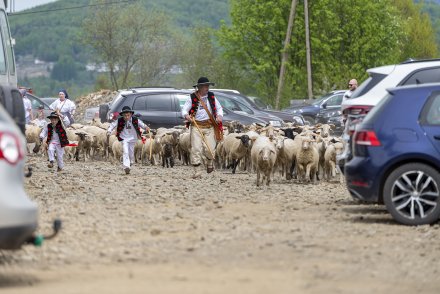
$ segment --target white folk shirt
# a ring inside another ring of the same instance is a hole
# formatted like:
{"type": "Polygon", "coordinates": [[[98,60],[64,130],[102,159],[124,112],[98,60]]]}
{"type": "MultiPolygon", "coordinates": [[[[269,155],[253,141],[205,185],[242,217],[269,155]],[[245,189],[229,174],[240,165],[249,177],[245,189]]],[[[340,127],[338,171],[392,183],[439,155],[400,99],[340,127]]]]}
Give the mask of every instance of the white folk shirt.
{"type": "MultiPolygon", "coordinates": [[[[53,132],[50,143],[48,144],[54,144],[61,145],[59,137],[57,131],[56,133],[56,128],[57,127],[53,126],[53,132]]],[[[40,134],[40,138],[43,139],[48,136],[48,125],[51,123],[48,123],[43,129],[40,134]]]]}
{"type": "Polygon", "coordinates": [[[23,99],[23,103],[25,111],[25,118],[28,118],[30,115],[31,110],[32,112],[32,105],[30,100],[28,99],[30,98],[24,97],[23,99]]]}
{"type": "Polygon", "coordinates": [[[354,91],[350,90],[348,90],[344,93],[342,102],[343,102],[351,97],[351,96],[354,91]]]}
{"type": "Polygon", "coordinates": [[[58,110],[62,113],[64,113],[68,112],[73,115],[76,108],[76,106],[74,102],[69,99],[64,99],[66,100],[62,101],[60,99],[56,99],[50,106],[50,108],[55,111],[58,110]]]}
{"type": "MultiPolygon", "coordinates": [[[[197,121],[202,121],[209,120],[209,116],[200,102],[199,103],[198,108],[196,112],[195,119],[197,121]]],[[[190,96],[186,101],[182,108],[182,116],[184,117],[189,114],[190,109],[191,111],[192,105],[192,100],[190,96]]],[[[216,111],[218,116],[223,117],[223,110],[221,105],[218,101],[216,97],[215,99],[215,103],[216,111]]],[[[207,108],[211,113],[212,115],[212,111],[211,106],[208,100],[208,96],[206,95],[201,97],[201,99],[205,104],[207,108]]]]}
{"type": "MultiPolygon", "coordinates": [[[[124,127],[120,134],[120,138],[127,142],[137,142],[138,139],[136,130],[135,129],[132,122],[132,117],[129,121],[125,121],[124,123],[124,127]]],[[[107,131],[111,133],[117,126],[119,120],[115,120],[109,127],[107,131]]],[[[143,129],[146,129],[146,125],[141,121],[143,120],[138,119],[138,126],[143,129]]]]}

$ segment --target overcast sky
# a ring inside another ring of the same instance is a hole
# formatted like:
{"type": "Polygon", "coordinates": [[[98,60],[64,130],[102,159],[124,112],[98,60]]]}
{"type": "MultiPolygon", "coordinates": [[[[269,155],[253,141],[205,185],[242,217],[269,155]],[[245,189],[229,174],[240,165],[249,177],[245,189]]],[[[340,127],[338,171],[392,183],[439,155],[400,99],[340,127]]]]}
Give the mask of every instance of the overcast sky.
{"type": "Polygon", "coordinates": [[[36,6],[41,5],[48,3],[58,1],[56,0],[9,0],[9,6],[8,11],[14,11],[14,7],[16,12],[31,8],[36,6]]]}

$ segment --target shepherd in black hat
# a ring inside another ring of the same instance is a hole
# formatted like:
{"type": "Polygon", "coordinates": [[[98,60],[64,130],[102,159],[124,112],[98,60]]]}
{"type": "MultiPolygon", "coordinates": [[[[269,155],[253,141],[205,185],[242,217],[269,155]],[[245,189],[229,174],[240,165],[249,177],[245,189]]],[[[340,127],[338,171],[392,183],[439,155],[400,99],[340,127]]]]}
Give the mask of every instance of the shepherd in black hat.
{"type": "Polygon", "coordinates": [[[141,129],[149,130],[149,128],[139,119],[135,116],[133,116],[134,112],[130,107],[124,106],[120,113],[120,117],[110,125],[107,132],[108,137],[117,126],[116,135],[118,139],[122,144],[123,150],[123,166],[126,174],[130,173],[131,164],[134,163],[134,147],[139,138],[141,140],[141,129]]]}
{"type": "Polygon", "coordinates": [[[186,101],[182,109],[182,115],[190,125],[191,149],[190,157],[191,163],[195,168],[193,178],[201,178],[201,166],[202,162],[206,162],[206,169],[207,173],[211,173],[214,169],[213,164],[214,156],[213,152],[215,149],[218,138],[215,135],[215,130],[222,129],[223,109],[219,102],[215,97],[213,92],[209,91],[209,87],[216,84],[209,81],[208,77],[200,77],[194,86],[195,90],[186,101]],[[202,160],[203,156],[207,160],[202,160]]]}
{"type": "Polygon", "coordinates": [[[62,171],[64,164],[63,160],[64,150],[65,146],[69,145],[67,134],[64,128],[59,116],[56,112],[52,112],[47,118],[50,119],[50,123],[47,124],[40,134],[40,141],[43,141],[44,138],[47,137],[46,142],[47,143],[49,162],[48,167],[52,168],[54,163],[55,157],[55,151],[57,155],[57,159],[58,167],[57,171],[62,171]]]}

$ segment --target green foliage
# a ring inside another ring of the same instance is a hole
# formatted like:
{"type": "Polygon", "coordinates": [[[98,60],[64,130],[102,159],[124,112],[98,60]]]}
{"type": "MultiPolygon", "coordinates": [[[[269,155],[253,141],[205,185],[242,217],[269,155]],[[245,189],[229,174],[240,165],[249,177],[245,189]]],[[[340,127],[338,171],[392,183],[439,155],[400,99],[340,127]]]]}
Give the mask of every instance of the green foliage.
{"type": "MultiPolygon", "coordinates": [[[[382,0],[372,1],[350,0],[321,0],[309,2],[309,15],[311,43],[313,88],[316,95],[337,88],[345,88],[349,79],[356,78],[361,81],[366,78],[366,69],[376,66],[399,62],[410,57],[434,57],[437,51],[429,21],[410,0],[382,0]],[[423,36],[424,40],[417,45],[414,45],[418,34],[423,36]]],[[[274,99],[277,87],[280,65],[280,58],[283,46],[291,0],[271,1],[231,0],[231,12],[232,26],[223,25],[219,33],[220,44],[225,48],[225,56],[235,61],[246,72],[247,78],[255,81],[254,87],[260,95],[274,99]]],[[[286,105],[293,97],[306,97],[307,91],[304,10],[303,1],[298,1],[289,53],[285,85],[280,105],[286,105]]]]}

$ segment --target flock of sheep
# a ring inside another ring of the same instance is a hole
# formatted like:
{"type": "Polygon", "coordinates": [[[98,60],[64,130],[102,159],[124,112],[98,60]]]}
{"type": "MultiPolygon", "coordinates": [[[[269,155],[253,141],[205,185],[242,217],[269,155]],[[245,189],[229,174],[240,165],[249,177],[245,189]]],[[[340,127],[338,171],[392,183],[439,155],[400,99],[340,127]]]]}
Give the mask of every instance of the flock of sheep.
{"type": "MultiPolygon", "coordinates": [[[[219,142],[215,150],[215,163],[216,169],[226,169],[231,168],[233,175],[238,168],[250,172],[257,172],[257,187],[264,182],[268,185],[277,170],[288,180],[295,176],[300,182],[314,182],[318,179],[332,180],[337,174],[336,155],[342,153],[344,144],[340,137],[331,136],[333,125],[296,126],[287,123],[284,127],[278,128],[269,125],[264,127],[256,125],[244,126],[235,121],[225,125],[223,141],[219,142]]],[[[160,128],[151,133],[144,134],[142,139],[135,145],[135,161],[144,164],[148,162],[153,165],[158,165],[162,160],[162,167],[173,167],[175,159],[179,159],[183,165],[189,165],[191,148],[189,130],[182,127],[176,127],[171,129],[160,128]]],[[[109,159],[116,164],[121,162],[122,152],[122,145],[114,134],[107,136],[108,123],[102,123],[94,118],[90,125],[73,124],[66,130],[69,141],[78,145],[73,147],[65,147],[65,153],[66,159],[75,160],[82,160],[109,159]]],[[[34,143],[33,153],[45,154],[45,143],[40,143],[39,136],[42,129],[38,125],[31,124],[26,126],[26,139],[28,144],[34,143]]]]}
{"type": "MultiPolygon", "coordinates": [[[[288,180],[295,177],[301,182],[316,182],[317,179],[332,180],[337,175],[336,155],[342,153],[344,146],[342,138],[331,136],[333,125],[297,126],[288,123],[284,127],[276,128],[271,125],[265,126],[254,125],[244,126],[235,120],[225,125],[223,141],[219,142],[215,150],[215,169],[232,169],[233,175],[238,169],[250,172],[256,172],[257,178],[256,183],[258,187],[265,182],[268,186],[272,178],[277,171],[288,180]]],[[[65,147],[65,158],[71,160],[84,160],[109,159],[116,164],[121,163],[122,153],[122,145],[114,134],[107,136],[108,123],[102,123],[94,118],[90,125],[74,124],[66,129],[67,135],[70,142],[77,146],[65,147]]],[[[179,159],[182,165],[190,165],[190,135],[189,130],[183,127],[176,127],[171,129],[159,128],[151,133],[143,134],[142,140],[138,140],[135,149],[135,161],[144,164],[148,162],[152,165],[157,165],[162,161],[162,166],[173,167],[175,159],[179,159]]],[[[26,126],[26,139],[28,144],[35,143],[33,153],[45,154],[45,140],[40,144],[39,135],[42,129],[36,125],[31,124],[26,126]]],[[[342,176],[339,172],[339,180],[342,181],[342,176]]]]}

